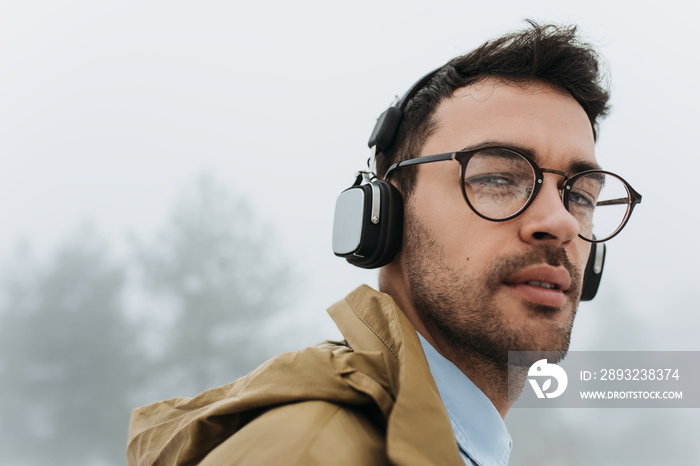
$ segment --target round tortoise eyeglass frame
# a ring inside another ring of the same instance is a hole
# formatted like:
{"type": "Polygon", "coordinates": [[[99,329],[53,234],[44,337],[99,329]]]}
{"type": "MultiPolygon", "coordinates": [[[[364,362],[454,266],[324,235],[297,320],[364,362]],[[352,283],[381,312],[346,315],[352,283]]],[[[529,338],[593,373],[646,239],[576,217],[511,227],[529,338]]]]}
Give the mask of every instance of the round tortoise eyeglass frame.
{"type": "Polygon", "coordinates": [[[443,161],[454,160],[460,163],[461,188],[464,199],[472,211],[480,217],[490,221],[499,222],[508,221],[522,214],[532,203],[539,192],[544,180],[543,173],[552,173],[564,177],[559,189],[561,199],[566,210],[570,212],[569,204],[571,189],[575,182],[583,177],[594,175],[611,176],[620,181],[624,186],[627,192],[627,196],[595,202],[595,207],[607,205],[627,205],[626,211],[619,226],[610,234],[600,239],[595,237],[588,238],[579,233],[579,237],[588,242],[599,243],[609,240],[618,234],[627,223],[636,205],[641,203],[642,197],[629,183],[617,174],[601,169],[586,170],[570,175],[562,171],[544,168],[540,168],[532,158],[519,149],[507,146],[488,145],[469,150],[429,155],[401,161],[390,166],[383,179],[388,180],[394,170],[415,165],[443,161]],[[478,211],[470,200],[466,190],[465,176],[467,165],[473,156],[486,150],[501,150],[513,153],[521,157],[529,163],[535,176],[534,183],[528,198],[520,208],[510,215],[500,218],[495,218],[487,216],[478,211]]]}

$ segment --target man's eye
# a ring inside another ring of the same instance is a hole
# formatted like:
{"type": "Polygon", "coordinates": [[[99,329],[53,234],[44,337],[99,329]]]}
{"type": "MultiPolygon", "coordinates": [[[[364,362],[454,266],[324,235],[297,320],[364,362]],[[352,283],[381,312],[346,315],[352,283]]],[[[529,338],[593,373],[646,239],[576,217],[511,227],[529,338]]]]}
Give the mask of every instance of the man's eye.
{"type": "Polygon", "coordinates": [[[584,192],[575,191],[571,191],[569,195],[569,204],[572,204],[579,208],[591,209],[595,208],[596,202],[594,198],[590,195],[584,192]]]}
{"type": "Polygon", "coordinates": [[[485,185],[500,186],[513,185],[518,184],[513,181],[513,177],[506,174],[498,173],[494,174],[486,174],[475,176],[473,176],[466,180],[467,184],[472,186],[479,185],[485,185]]]}

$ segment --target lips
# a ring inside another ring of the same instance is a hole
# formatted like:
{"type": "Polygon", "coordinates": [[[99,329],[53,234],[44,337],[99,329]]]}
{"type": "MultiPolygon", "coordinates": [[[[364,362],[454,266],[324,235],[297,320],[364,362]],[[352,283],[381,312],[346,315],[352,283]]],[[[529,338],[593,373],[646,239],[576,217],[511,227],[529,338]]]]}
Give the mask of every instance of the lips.
{"type": "Polygon", "coordinates": [[[560,307],[567,303],[567,294],[571,287],[571,278],[567,270],[563,267],[556,267],[542,264],[528,267],[517,272],[504,280],[504,284],[522,298],[533,303],[553,307],[560,307]]]}

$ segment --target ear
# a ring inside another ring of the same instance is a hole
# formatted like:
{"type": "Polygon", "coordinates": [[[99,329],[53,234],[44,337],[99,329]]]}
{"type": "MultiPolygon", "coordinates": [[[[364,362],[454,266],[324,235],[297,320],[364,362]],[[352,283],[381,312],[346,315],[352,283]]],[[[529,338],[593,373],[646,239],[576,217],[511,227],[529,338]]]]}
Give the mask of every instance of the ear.
{"type": "Polygon", "coordinates": [[[351,264],[364,268],[375,268],[384,266],[393,260],[400,249],[403,229],[403,200],[400,192],[393,184],[379,179],[363,185],[356,185],[342,192],[338,198],[336,206],[333,235],[333,250],[336,255],[344,258],[351,264]]]}

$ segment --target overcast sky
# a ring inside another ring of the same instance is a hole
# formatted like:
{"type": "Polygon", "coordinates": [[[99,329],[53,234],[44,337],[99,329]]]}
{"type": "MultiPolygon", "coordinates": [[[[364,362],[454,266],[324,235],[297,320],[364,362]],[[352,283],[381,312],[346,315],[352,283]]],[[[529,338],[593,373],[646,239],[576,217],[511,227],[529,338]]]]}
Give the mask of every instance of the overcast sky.
{"type": "Polygon", "coordinates": [[[147,236],[163,222],[178,193],[201,173],[212,173],[234,193],[248,198],[261,220],[276,231],[280,247],[296,266],[300,300],[289,312],[293,319],[309,323],[309,340],[327,337],[333,326],[322,310],[361,283],[376,284],[376,271],[357,270],[332,255],[330,244],[335,197],[351,183],[369,155],[366,141],[378,115],[423,74],[488,39],[524,26],[523,19],[578,24],[583,35],[598,46],[611,72],[613,113],[601,126],[597,155],[601,165],[624,176],[645,198],[625,231],[610,243],[600,300],[581,306],[589,314],[604,315],[604,304],[619,296],[644,324],[665,334],[662,342],[638,349],[700,349],[686,323],[697,322],[695,301],[699,260],[697,188],[700,159],[695,141],[700,114],[697,2],[581,1],[321,1],[53,1],[0,1],[0,253],[7,254],[19,238],[28,238],[39,248],[49,248],[88,218],[119,247],[128,231],[147,236]]]}

